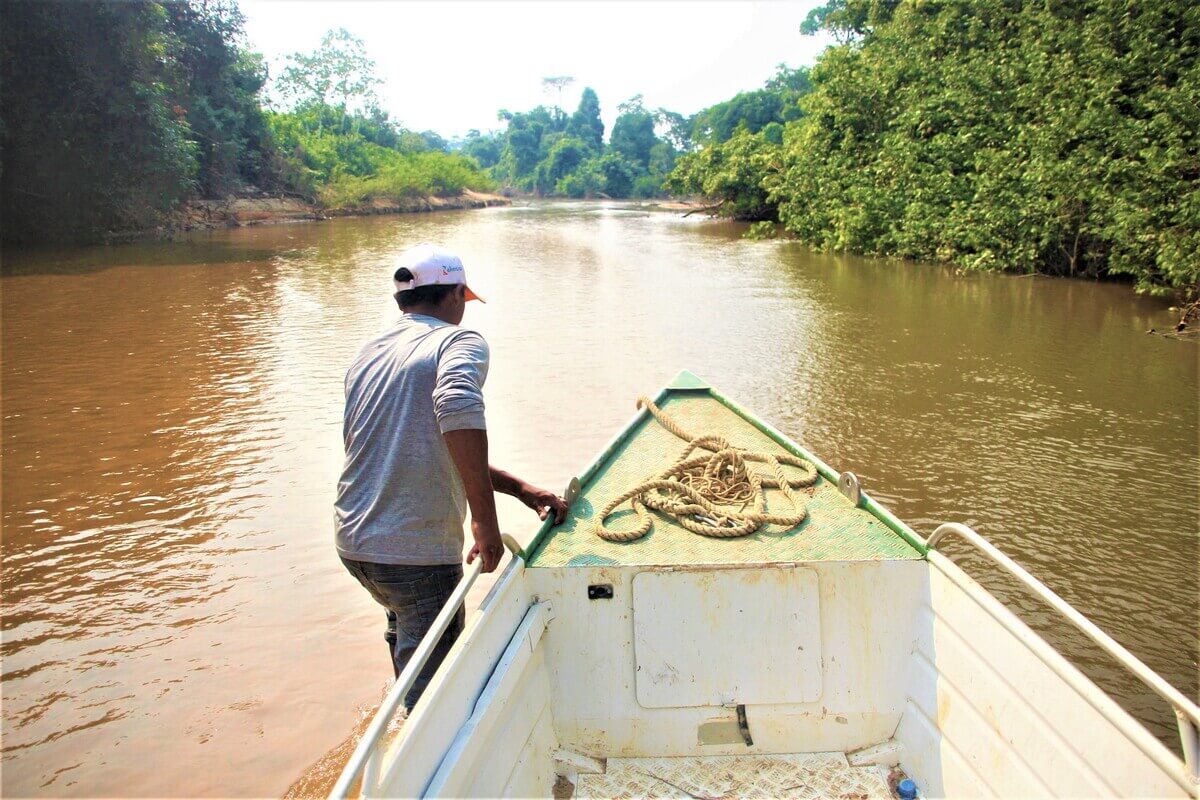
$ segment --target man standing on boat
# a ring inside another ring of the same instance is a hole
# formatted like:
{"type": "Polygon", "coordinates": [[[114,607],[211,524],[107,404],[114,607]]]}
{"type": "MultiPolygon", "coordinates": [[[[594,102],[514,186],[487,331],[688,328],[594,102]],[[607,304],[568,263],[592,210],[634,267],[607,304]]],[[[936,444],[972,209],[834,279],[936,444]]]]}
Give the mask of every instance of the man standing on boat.
{"type": "MultiPolygon", "coordinates": [[[[482,559],[482,572],[494,571],[503,554],[493,492],[515,496],[545,519],[551,513],[561,523],[567,507],[562,498],[489,465],[482,388],[489,365],[489,349],[481,334],[459,327],[468,301],[481,299],[468,287],[461,258],[446,250],[425,243],[402,253],[392,274],[401,320],[363,347],[347,372],[343,436],[346,454],[335,506],[336,546],[345,566],[387,612],[387,640],[397,678],[462,576],[463,524],[469,506],[474,543],[466,562],[482,559]]],[[[461,607],[404,701],[410,711],[463,627],[465,612],[461,607]]]]}

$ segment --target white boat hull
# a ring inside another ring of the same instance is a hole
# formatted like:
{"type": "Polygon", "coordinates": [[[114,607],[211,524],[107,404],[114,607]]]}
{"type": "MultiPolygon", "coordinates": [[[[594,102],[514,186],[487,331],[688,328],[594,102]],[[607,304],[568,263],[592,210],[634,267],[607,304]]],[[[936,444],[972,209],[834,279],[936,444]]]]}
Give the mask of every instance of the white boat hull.
{"type": "Polygon", "coordinates": [[[384,736],[389,721],[478,570],[472,569],[397,682],[334,790],[342,798],[360,772],[365,796],[510,797],[555,796],[889,796],[899,777],[912,779],[923,797],[1197,797],[1200,709],[1014,562],[964,526],[944,524],[925,541],[860,490],[854,476],[837,472],[688,372],[659,394],[656,405],[688,429],[720,434],[748,454],[788,454],[810,462],[820,474],[807,488],[805,522],[730,538],[697,535],[660,516],[632,542],[596,535],[597,516],[680,451],[679,425],[658,425],[642,410],[571,487],[582,491],[562,525],[545,524],[528,548],[529,564],[512,541],[512,559],[393,741],[384,736]],[[949,533],[962,538],[1056,611],[1173,707],[1180,721],[1182,760],[935,547],[949,533]]]}
{"type": "MultiPolygon", "coordinates": [[[[723,568],[776,590],[782,608],[793,583],[815,579],[818,590],[820,675],[805,677],[800,654],[792,662],[770,664],[781,681],[817,683],[819,696],[808,702],[764,702],[745,704],[752,742],[701,743],[705,723],[722,722],[736,730],[736,712],[717,701],[668,707],[645,707],[637,687],[655,683],[639,671],[635,616],[674,613],[694,635],[706,607],[639,608],[633,585],[638,576],[663,570],[632,567],[529,569],[515,560],[481,607],[386,755],[368,796],[508,797],[551,796],[558,775],[579,776],[579,763],[604,766],[608,759],[860,752],[878,746],[882,765],[898,764],[927,797],[1194,797],[1179,759],[1025,625],[949,561],[935,554],[931,561],[829,562],[784,568],[778,565],[723,568]],[[588,585],[612,585],[612,599],[588,600],[588,585]]],[[[712,620],[706,640],[679,643],[721,659],[729,642],[778,637],[778,619],[743,614],[742,630],[733,630],[727,614],[712,620]]],[[[674,571],[701,582],[712,579],[712,567],[674,571]]],[[[677,684],[707,678],[679,663],[677,684]]]]}

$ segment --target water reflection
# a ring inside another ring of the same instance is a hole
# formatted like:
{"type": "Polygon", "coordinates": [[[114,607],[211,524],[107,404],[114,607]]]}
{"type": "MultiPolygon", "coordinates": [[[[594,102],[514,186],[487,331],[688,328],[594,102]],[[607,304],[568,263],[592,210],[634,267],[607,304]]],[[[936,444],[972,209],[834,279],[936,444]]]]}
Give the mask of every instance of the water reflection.
{"type": "MultiPolygon", "coordinates": [[[[340,461],[341,376],[359,344],[395,316],[387,267],[395,253],[418,240],[438,241],[462,251],[486,305],[473,307],[466,322],[486,334],[494,356],[486,395],[495,462],[533,481],[559,488],[633,415],[633,401],[689,367],[839,467],[858,471],[869,490],[926,533],[944,519],[972,523],[1186,692],[1196,694],[1198,368],[1194,344],[1143,335],[1169,318],[1161,302],[1134,297],[1125,286],[979,275],[933,267],[814,255],[792,243],[743,243],[739,226],[609,205],[566,204],[211,232],[180,243],[7,255],[3,283],[3,584],[4,794],[278,795],[312,762],[351,731],[387,680],[375,609],[343,572],[331,549],[330,504],[340,461]]],[[[1050,638],[1164,736],[1173,736],[1169,715],[1089,647],[1055,625],[1050,638]]],[[[1037,626],[1046,627],[1046,611],[1002,579],[987,579],[1037,626]]],[[[535,526],[526,509],[504,499],[501,526],[525,539],[535,526]]],[[[985,568],[950,544],[951,552],[982,575],[985,568]]]]}

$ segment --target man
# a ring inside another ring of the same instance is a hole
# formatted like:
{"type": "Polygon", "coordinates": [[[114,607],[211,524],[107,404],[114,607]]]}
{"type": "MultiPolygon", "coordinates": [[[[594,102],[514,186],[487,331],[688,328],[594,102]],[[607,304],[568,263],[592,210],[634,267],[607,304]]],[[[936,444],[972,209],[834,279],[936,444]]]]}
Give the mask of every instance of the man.
{"type": "MultiPolygon", "coordinates": [[[[446,250],[424,243],[401,254],[392,277],[401,320],[363,347],[347,373],[344,431],[346,459],[337,494],[335,521],[337,550],[345,566],[387,612],[387,640],[396,676],[401,672],[462,576],[463,522],[469,505],[474,543],[466,562],[482,559],[482,572],[494,571],[503,554],[493,491],[514,495],[544,519],[550,513],[561,523],[567,508],[563,499],[489,465],[482,387],[488,370],[489,349],[480,334],[460,327],[467,301],[481,299],[468,288],[461,258],[446,250]]],[[[465,613],[461,608],[404,700],[410,711],[463,627],[465,613]]]]}

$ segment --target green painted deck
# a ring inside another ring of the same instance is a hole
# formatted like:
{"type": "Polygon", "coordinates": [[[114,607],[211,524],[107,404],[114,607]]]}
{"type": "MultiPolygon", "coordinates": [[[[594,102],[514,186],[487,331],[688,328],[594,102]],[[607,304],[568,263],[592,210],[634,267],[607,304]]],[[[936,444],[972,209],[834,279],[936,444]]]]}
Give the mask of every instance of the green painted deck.
{"type": "MultiPolygon", "coordinates": [[[[867,510],[854,507],[825,476],[813,486],[796,490],[801,497],[808,497],[808,519],[790,531],[768,525],[752,535],[733,539],[719,539],[693,534],[662,514],[651,511],[655,521],[649,534],[635,542],[619,543],[604,540],[593,534],[594,517],[614,498],[673,463],[687,445],[645,414],[583,481],[582,491],[563,524],[545,531],[534,544],[528,566],[532,568],[620,565],[656,565],[660,566],[861,560],[921,559],[924,555],[867,510]]],[[[657,404],[685,430],[696,436],[718,434],[739,448],[783,454],[788,450],[704,388],[682,390],[671,388],[657,404]]],[[[625,503],[606,520],[609,530],[626,530],[636,526],[636,513],[625,503]]],[[[777,490],[767,490],[767,510],[790,511],[787,499],[777,490]]],[[[700,388],[705,385],[686,373],[687,383],[677,379],[674,388],[695,380],[700,388]]],[[[793,453],[805,454],[793,444],[793,453]]],[[[796,471],[784,466],[789,475],[796,471]]]]}

